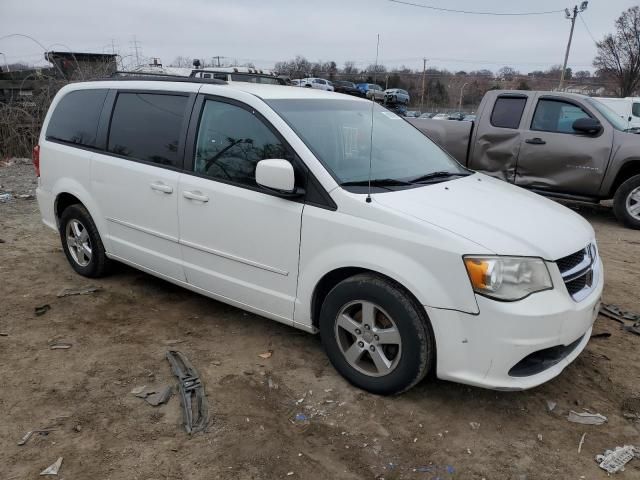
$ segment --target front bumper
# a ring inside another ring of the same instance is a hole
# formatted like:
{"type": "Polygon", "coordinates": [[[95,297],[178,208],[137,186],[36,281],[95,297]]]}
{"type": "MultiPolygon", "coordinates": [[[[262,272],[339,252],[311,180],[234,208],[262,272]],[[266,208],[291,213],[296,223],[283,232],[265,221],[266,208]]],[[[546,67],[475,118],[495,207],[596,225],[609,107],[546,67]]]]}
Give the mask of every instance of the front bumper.
{"type": "Polygon", "coordinates": [[[593,323],[597,317],[603,288],[602,262],[598,258],[594,273],[594,288],[584,300],[576,303],[569,295],[558,273],[552,275],[555,289],[537,293],[517,302],[500,302],[477,296],[480,313],[476,315],[455,311],[425,307],[431,321],[436,339],[437,357],[437,376],[442,379],[498,390],[522,390],[537,386],[557,376],[582,352],[589,340],[593,323]]]}

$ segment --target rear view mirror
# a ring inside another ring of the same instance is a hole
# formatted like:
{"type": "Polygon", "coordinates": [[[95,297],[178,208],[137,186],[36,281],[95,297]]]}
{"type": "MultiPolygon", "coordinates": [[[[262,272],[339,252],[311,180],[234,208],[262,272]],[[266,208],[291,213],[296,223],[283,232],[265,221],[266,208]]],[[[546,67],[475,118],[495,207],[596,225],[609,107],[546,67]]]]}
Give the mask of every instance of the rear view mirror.
{"type": "Polygon", "coordinates": [[[572,125],[573,130],[577,132],[589,135],[597,135],[601,132],[603,128],[601,124],[597,119],[593,118],[581,118],[574,121],[572,125]]]}
{"type": "Polygon", "coordinates": [[[260,186],[283,193],[295,193],[295,176],[293,166],[289,161],[282,159],[267,159],[258,162],[256,168],[256,181],[260,186]]]}

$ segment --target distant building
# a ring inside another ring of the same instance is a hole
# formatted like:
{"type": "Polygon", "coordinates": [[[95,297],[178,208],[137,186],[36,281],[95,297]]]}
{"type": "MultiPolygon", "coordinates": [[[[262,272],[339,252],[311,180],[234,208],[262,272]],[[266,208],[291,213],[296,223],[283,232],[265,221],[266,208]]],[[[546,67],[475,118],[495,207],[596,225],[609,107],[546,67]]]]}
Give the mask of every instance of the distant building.
{"type": "Polygon", "coordinates": [[[567,93],[580,94],[590,96],[602,96],[606,94],[608,90],[604,86],[595,84],[597,85],[576,85],[568,86],[562,90],[567,93]]]}

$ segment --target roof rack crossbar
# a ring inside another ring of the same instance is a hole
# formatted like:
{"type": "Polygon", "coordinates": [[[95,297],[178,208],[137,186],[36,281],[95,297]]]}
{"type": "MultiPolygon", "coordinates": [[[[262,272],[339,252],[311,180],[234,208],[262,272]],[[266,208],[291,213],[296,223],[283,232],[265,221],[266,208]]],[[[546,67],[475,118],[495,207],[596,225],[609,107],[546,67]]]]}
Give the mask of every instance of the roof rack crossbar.
{"type": "Polygon", "coordinates": [[[203,78],[189,77],[164,73],[139,72],[131,71],[115,71],[108,77],[97,80],[138,81],[165,81],[174,82],[195,83],[218,84],[224,85],[228,83],[226,81],[212,78],[203,78]]]}

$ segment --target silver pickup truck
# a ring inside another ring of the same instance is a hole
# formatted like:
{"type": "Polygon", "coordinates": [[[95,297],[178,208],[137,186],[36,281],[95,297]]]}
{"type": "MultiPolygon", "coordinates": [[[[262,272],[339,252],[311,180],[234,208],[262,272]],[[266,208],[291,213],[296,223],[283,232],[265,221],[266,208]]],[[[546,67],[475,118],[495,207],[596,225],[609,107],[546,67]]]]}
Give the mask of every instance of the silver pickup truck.
{"type": "Polygon", "coordinates": [[[640,229],[640,135],[629,129],[617,114],[601,103],[589,97],[558,92],[508,91],[495,90],[487,93],[480,104],[475,121],[438,121],[416,118],[407,120],[447,151],[463,165],[545,195],[563,199],[590,202],[613,199],[615,216],[628,227],[640,229]]]}

